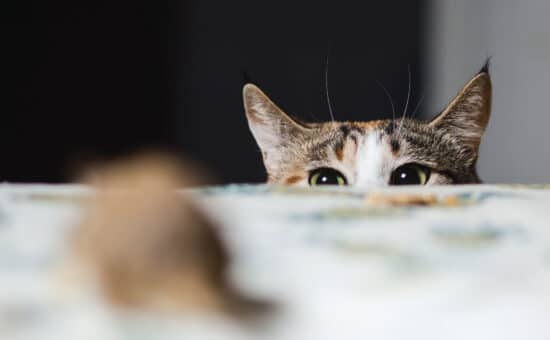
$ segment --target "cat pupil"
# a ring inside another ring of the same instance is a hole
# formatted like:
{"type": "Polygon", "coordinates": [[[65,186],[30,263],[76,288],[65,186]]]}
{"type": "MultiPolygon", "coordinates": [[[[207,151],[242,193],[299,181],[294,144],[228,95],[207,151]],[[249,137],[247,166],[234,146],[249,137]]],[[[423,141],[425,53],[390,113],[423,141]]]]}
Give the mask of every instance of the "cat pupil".
{"type": "Polygon", "coordinates": [[[336,178],[332,177],[329,177],[325,175],[323,176],[322,176],[320,180],[321,184],[337,184],[336,178]]]}
{"type": "Polygon", "coordinates": [[[414,168],[408,167],[406,167],[399,170],[398,175],[399,180],[394,184],[401,185],[409,185],[420,184],[420,179],[417,172],[414,168]]]}
{"type": "Polygon", "coordinates": [[[429,171],[417,165],[411,164],[406,164],[396,169],[392,174],[390,181],[390,185],[421,185],[425,184],[427,180],[429,175],[429,171]]]}
{"type": "Polygon", "coordinates": [[[401,182],[400,184],[417,184],[419,183],[419,179],[417,174],[413,172],[410,171],[410,169],[403,169],[405,170],[401,170],[400,176],[401,182]]]}

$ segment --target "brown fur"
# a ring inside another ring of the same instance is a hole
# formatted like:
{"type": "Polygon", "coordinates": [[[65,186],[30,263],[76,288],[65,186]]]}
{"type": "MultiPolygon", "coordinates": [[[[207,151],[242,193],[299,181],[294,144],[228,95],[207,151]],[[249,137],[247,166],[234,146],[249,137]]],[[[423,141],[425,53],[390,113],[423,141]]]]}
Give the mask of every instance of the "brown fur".
{"type": "Polygon", "coordinates": [[[302,176],[296,175],[292,175],[288,177],[287,177],[285,181],[285,183],[290,185],[295,184],[304,179],[304,177],[302,176]]]}

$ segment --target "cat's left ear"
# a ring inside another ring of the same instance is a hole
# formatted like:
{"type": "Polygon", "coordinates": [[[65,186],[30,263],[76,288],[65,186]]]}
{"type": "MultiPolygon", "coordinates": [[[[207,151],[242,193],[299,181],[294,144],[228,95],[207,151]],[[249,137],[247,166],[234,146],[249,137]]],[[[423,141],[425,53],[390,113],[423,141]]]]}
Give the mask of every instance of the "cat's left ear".
{"type": "Polygon", "coordinates": [[[252,84],[246,84],[243,89],[243,97],[246,114],[251,132],[252,132],[261,150],[266,154],[278,152],[279,149],[292,141],[294,137],[307,132],[307,128],[289,116],[274,103],[256,86],[252,84]]]}
{"type": "Polygon", "coordinates": [[[444,111],[443,111],[430,122],[430,125],[439,129],[443,129],[477,153],[482,136],[487,126],[490,116],[492,97],[492,86],[490,76],[486,65],[479,73],[470,80],[447,107],[444,111]]]}

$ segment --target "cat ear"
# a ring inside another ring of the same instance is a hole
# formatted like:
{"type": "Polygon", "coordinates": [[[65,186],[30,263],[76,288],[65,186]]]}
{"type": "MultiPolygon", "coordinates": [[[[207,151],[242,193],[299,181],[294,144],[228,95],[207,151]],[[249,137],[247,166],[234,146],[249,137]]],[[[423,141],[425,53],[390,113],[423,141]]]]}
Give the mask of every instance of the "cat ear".
{"type": "Polygon", "coordinates": [[[486,65],[476,76],[472,78],[447,107],[447,108],[431,121],[430,125],[439,129],[444,129],[473,150],[477,152],[483,134],[487,126],[490,116],[492,97],[492,90],[491,79],[486,65]]]}
{"type": "Polygon", "coordinates": [[[298,134],[307,131],[307,128],[291,118],[286,114],[276,105],[256,86],[252,84],[246,84],[243,89],[243,97],[245,109],[250,129],[262,151],[267,152],[283,145],[298,134]]]}

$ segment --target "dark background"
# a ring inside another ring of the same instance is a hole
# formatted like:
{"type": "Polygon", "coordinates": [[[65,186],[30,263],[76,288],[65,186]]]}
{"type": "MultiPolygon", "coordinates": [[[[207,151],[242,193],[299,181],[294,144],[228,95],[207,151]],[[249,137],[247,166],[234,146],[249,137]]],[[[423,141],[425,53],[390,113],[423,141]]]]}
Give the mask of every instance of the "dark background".
{"type": "Polygon", "coordinates": [[[398,117],[402,114],[408,91],[408,67],[412,73],[411,112],[422,97],[424,1],[248,1],[197,0],[193,1],[120,1],[37,2],[15,10],[9,23],[9,61],[8,97],[2,108],[0,180],[54,182],[71,180],[75,170],[92,161],[104,160],[149,148],[169,150],[201,162],[223,182],[254,182],[265,180],[260,154],[248,129],[241,102],[241,89],[247,78],[259,85],[272,99],[288,112],[304,120],[319,121],[330,119],[325,90],[325,69],[328,54],[330,95],[336,120],[365,120],[391,117],[391,105],[380,84],[384,85],[393,97],[398,117]]]}

